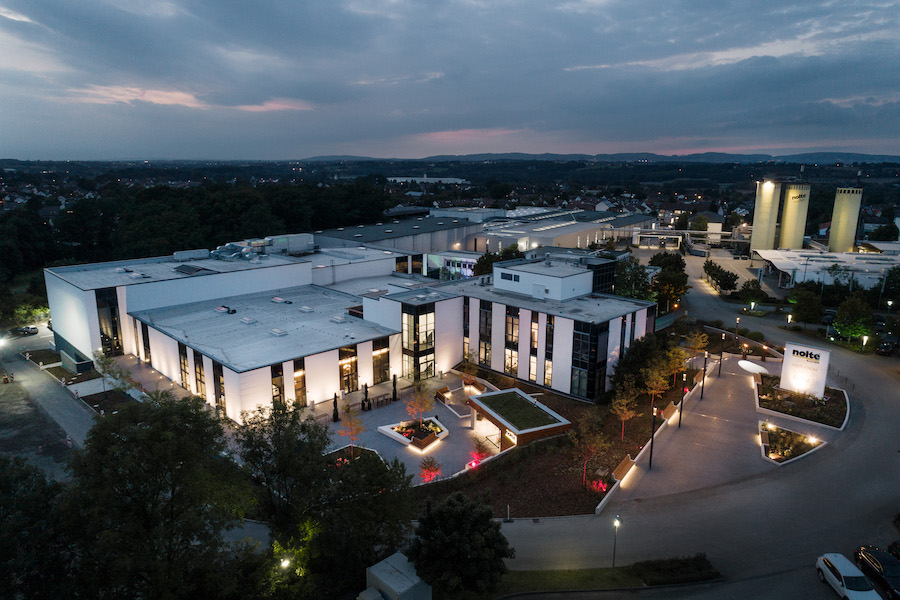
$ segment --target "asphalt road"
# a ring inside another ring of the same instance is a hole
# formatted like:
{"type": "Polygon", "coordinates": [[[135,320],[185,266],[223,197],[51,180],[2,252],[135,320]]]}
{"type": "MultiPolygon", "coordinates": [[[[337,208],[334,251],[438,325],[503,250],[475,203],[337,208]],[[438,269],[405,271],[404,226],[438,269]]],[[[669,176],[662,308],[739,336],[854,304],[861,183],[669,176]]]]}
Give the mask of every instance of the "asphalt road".
{"type": "MultiPolygon", "coordinates": [[[[618,502],[614,499],[600,516],[516,521],[502,527],[518,554],[509,566],[515,569],[556,569],[610,566],[612,559],[613,537],[612,516],[618,513],[623,521],[617,539],[617,563],[626,564],[640,560],[705,552],[726,578],[723,583],[639,592],[616,592],[565,596],[616,598],[651,596],[655,598],[833,598],[835,593],[817,581],[813,565],[818,554],[835,551],[850,555],[856,546],[866,543],[884,544],[900,536],[890,523],[900,509],[900,436],[896,435],[900,403],[900,361],[891,357],[864,356],[831,346],[831,370],[850,377],[852,413],[845,431],[823,449],[776,470],[686,492],[618,502]]],[[[684,304],[690,314],[732,323],[740,307],[725,302],[698,280],[704,258],[687,257],[693,287],[684,304]]],[[[741,325],[764,333],[768,340],[782,344],[788,339],[809,343],[806,339],[780,329],[782,316],[762,318],[743,317],[741,325]]],[[[551,594],[530,597],[555,598],[551,594]]]]}

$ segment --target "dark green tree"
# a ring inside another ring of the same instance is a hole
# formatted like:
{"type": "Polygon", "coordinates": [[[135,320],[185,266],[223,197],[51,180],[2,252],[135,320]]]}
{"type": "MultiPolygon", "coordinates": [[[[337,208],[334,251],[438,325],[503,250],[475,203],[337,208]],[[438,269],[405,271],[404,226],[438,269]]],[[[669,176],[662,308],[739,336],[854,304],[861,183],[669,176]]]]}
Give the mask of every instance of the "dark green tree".
{"type": "Polygon", "coordinates": [[[227,445],[222,426],[198,398],[175,399],[169,391],[140,403],[125,404],[116,413],[98,421],[89,433],[83,449],[74,454],[69,466],[72,481],[65,493],[62,516],[71,527],[72,548],[75,553],[82,595],[97,598],[170,598],[219,597],[247,594],[250,580],[235,580],[250,552],[223,542],[222,531],[241,525],[243,514],[252,502],[251,493],[236,464],[227,456],[227,445]]]}
{"type": "Polygon", "coordinates": [[[644,300],[651,300],[653,296],[647,272],[645,268],[636,257],[630,256],[629,257],[616,263],[615,268],[615,293],[620,296],[644,300]]]}
{"type": "Polygon", "coordinates": [[[672,270],[682,272],[684,272],[686,268],[686,264],[684,258],[679,254],[668,252],[661,252],[652,256],[649,262],[651,266],[659,267],[665,270],[672,270]]]}
{"type": "Polygon", "coordinates": [[[259,486],[261,511],[267,518],[274,538],[287,547],[292,538],[302,537],[298,529],[309,519],[316,516],[330,491],[327,473],[329,462],[325,453],[331,442],[329,430],[310,418],[305,409],[285,402],[275,402],[272,407],[260,407],[253,411],[242,413],[242,424],[238,428],[236,436],[239,455],[250,476],[259,486]]]}
{"type": "Polygon", "coordinates": [[[804,289],[794,289],[789,298],[789,302],[793,305],[792,314],[792,320],[800,322],[804,324],[804,328],[809,323],[818,323],[822,320],[824,313],[818,294],[804,289]]]}
{"type": "Polygon", "coordinates": [[[851,298],[844,302],[838,307],[833,326],[840,335],[852,338],[871,334],[873,329],[874,323],[872,311],[869,306],[859,294],[854,294],[851,298]]]}
{"type": "Polygon", "coordinates": [[[664,268],[655,278],[652,286],[652,290],[656,297],[658,304],[665,305],[665,312],[668,312],[688,290],[687,282],[688,278],[686,272],[664,268]]]}
{"type": "Polygon", "coordinates": [[[680,231],[687,230],[689,225],[689,213],[681,213],[676,219],[674,225],[674,229],[680,231]]]}
{"type": "Polygon", "coordinates": [[[47,479],[43,471],[26,463],[22,458],[0,454],[0,546],[3,550],[0,554],[0,597],[14,599],[46,598],[69,596],[73,591],[70,569],[72,557],[55,509],[61,490],[59,484],[47,479]]]}
{"type": "Polygon", "coordinates": [[[867,239],[871,241],[897,241],[900,231],[895,223],[891,223],[880,226],[868,234],[867,239]]]}
{"type": "Polygon", "coordinates": [[[516,553],[500,530],[500,524],[492,519],[492,510],[490,506],[472,500],[461,492],[457,491],[436,506],[429,499],[415,532],[415,537],[409,549],[409,557],[415,565],[418,574],[428,583],[444,594],[454,594],[468,589],[483,593],[493,590],[507,571],[504,559],[513,558],[516,553]]]}
{"type": "Polygon", "coordinates": [[[703,215],[698,215],[690,224],[690,230],[695,231],[707,231],[709,223],[709,221],[707,217],[703,215]]]}
{"type": "Polygon", "coordinates": [[[753,302],[759,303],[767,299],[768,295],[763,291],[759,282],[757,279],[747,279],[742,285],[739,294],[741,301],[746,304],[753,302]]]}

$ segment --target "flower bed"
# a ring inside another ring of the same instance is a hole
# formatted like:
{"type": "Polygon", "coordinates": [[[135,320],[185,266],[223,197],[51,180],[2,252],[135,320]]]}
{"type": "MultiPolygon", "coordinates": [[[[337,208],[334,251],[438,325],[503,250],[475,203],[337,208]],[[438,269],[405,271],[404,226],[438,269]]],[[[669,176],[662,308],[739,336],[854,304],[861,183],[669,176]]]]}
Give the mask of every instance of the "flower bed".
{"type": "Polygon", "coordinates": [[[416,448],[423,451],[432,444],[446,437],[449,432],[436,418],[423,419],[421,424],[416,420],[407,421],[378,427],[379,432],[405,445],[411,445],[416,448]]]}
{"type": "Polygon", "coordinates": [[[763,450],[768,458],[778,463],[782,463],[799,457],[815,449],[822,444],[821,440],[799,433],[778,427],[770,423],[760,423],[760,431],[768,440],[767,448],[764,444],[763,450]]]}
{"type": "Polygon", "coordinates": [[[847,405],[843,392],[833,388],[825,387],[825,398],[817,398],[776,387],[779,381],[778,377],[767,375],[761,375],[761,382],[758,386],[759,407],[794,416],[837,428],[842,426],[846,417],[847,405]]]}

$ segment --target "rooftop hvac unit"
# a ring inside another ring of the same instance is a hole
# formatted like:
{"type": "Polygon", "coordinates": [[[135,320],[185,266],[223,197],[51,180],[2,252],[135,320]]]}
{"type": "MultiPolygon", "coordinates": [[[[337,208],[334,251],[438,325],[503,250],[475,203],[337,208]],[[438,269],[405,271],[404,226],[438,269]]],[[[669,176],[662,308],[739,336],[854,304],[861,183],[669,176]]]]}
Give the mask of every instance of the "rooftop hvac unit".
{"type": "Polygon", "coordinates": [[[253,324],[257,322],[257,320],[250,317],[243,317],[240,319],[242,323],[248,324],[253,324]]]}
{"type": "Polygon", "coordinates": [[[330,318],[331,321],[337,323],[342,323],[346,322],[346,318],[342,315],[336,315],[330,318]]]}
{"type": "Polygon", "coordinates": [[[275,303],[292,304],[292,300],[287,300],[277,296],[273,296],[271,300],[271,301],[275,303]]]}
{"type": "Polygon", "coordinates": [[[275,328],[274,328],[269,330],[269,331],[272,335],[280,337],[288,335],[287,334],[287,332],[283,330],[275,328]]]}
{"type": "Polygon", "coordinates": [[[311,307],[305,305],[303,306],[302,306],[298,309],[302,312],[307,313],[313,312],[313,310],[311,307]]]}
{"type": "Polygon", "coordinates": [[[230,314],[234,314],[238,311],[235,311],[237,310],[223,305],[221,306],[217,306],[214,310],[221,313],[230,314]]]}

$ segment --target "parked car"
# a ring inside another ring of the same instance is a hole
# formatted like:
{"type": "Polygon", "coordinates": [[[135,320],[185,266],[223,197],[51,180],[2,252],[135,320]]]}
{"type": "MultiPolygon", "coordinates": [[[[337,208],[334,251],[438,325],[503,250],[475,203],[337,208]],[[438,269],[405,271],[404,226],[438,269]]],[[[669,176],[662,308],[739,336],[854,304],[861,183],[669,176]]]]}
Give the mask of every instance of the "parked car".
{"type": "Polygon", "coordinates": [[[887,598],[893,600],[900,599],[900,560],[886,551],[874,546],[861,546],[855,552],[855,559],[861,570],[873,580],[884,592],[887,598]]]}
{"type": "Polygon", "coordinates": [[[856,565],[840,553],[828,553],[816,558],[817,577],[824,583],[828,583],[837,593],[840,597],[849,600],[881,600],[880,596],[869,579],[864,575],[856,565]]]}
{"type": "Polygon", "coordinates": [[[38,332],[38,328],[35,326],[25,326],[14,328],[9,330],[10,335],[19,337],[23,336],[36,335],[38,332]]]}
{"type": "Polygon", "coordinates": [[[884,341],[886,342],[882,342],[876,347],[875,351],[876,355],[889,356],[893,353],[894,349],[894,344],[884,341]]]}

